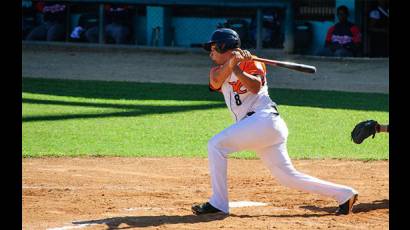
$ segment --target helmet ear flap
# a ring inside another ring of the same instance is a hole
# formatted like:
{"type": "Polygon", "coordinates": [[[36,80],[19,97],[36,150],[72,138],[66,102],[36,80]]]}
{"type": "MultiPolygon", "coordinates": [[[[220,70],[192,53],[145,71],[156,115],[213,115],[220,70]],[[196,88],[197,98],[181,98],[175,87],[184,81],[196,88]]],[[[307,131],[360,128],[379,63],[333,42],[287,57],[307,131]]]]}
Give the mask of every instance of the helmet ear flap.
{"type": "Polygon", "coordinates": [[[217,42],[215,48],[218,53],[225,53],[227,51],[226,46],[227,45],[223,42],[217,42]]]}
{"type": "Polygon", "coordinates": [[[220,53],[224,53],[229,50],[232,49],[239,48],[240,46],[240,41],[236,39],[232,39],[221,42],[216,42],[216,47],[215,45],[216,51],[218,51],[220,53]]]}

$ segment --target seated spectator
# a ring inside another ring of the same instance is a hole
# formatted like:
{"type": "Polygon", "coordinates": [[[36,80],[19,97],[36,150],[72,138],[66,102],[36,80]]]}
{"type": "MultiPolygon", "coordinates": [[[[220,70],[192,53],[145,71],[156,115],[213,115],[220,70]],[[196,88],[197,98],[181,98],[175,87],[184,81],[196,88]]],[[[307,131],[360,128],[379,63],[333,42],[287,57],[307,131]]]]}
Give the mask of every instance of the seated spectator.
{"type": "Polygon", "coordinates": [[[130,27],[130,20],[128,8],[127,6],[122,6],[106,5],[107,15],[107,19],[108,23],[105,28],[105,38],[107,43],[124,44],[129,43],[131,34],[130,27]]]}
{"type": "Polygon", "coordinates": [[[357,56],[358,53],[361,46],[361,35],[359,27],[348,21],[347,17],[349,13],[347,6],[341,6],[337,8],[337,14],[339,21],[334,26],[330,27],[327,33],[325,41],[325,48],[319,51],[319,55],[324,56],[333,56],[342,57],[357,56]]]}
{"type": "MultiPolygon", "coordinates": [[[[283,48],[283,35],[281,31],[281,19],[279,13],[275,11],[271,11],[263,14],[262,22],[261,39],[263,48],[283,48]]],[[[257,30],[256,19],[254,16],[251,21],[250,30],[252,42],[256,48],[256,42],[257,30]]]]}
{"type": "Polygon", "coordinates": [[[70,38],[72,41],[83,42],[98,43],[98,15],[95,13],[85,13],[80,16],[78,25],[74,28],[70,35],[70,38]]]}
{"type": "Polygon", "coordinates": [[[389,11],[388,0],[378,0],[377,5],[370,11],[368,21],[369,48],[369,56],[374,57],[384,57],[389,56],[389,11]]]}
{"type": "Polygon", "coordinates": [[[42,2],[38,2],[35,9],[43,14],[43,23],[32,30],[27,36],[27,40],[52,41],[61,41],[65,40],[66,33],[65,30],[66,6],[63,4],[46,3],[42,2]]]}
{"type": "Polygon", "coordinates": [[[249,23],[245,19],[237,18],[229,18],[223,23],[218,23],[217,29],[218,28],[229,28],[237,32],[241,40],[241,47],[245,48],[249,48],[253,44],[250,44],[250,38],[249,23]]]}

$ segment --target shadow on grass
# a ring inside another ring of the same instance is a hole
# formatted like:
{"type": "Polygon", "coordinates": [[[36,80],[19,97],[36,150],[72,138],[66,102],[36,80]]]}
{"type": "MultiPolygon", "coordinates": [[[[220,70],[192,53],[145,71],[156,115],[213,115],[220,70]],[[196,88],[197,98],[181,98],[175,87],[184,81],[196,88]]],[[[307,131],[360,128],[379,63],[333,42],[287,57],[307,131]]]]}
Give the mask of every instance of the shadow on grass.
{"type": "Polygon", "coordinates": [[[59,105],[73,106],[96,107],[102,108],[125,109],[129,111],[111,112],[104,113],[100,112],[96,113],[78,114],[55,115],[37,116],[22,116],[22,122],[44,121],[53,121],[58,120],[77,119],[97,118],[116,117],[129,117],[140,116],[150,114],[160,114],[180,112],[194,110],[201,110],[226,107],[224,104],[212,104],[198,105],[176,106],[145,105],[114,104],[108,103],[100,103],[78,102],[74,102],[53,100],[49,100],[29,99],[23,98],[22,101],[24,103],[36,104],[59,105]]]}
{"type": "Polygon", "coordinates": [[[139,227],[145,227],[160,226],[166,224],[191,224],[203,222],[207,222],[225,219],[229,215],[221,214],[209,214],[200,216],[192,215],[178,216],[174,215],[168,216],[164,215],[160,216],[133,216],[117,217],[101,219],[97,220],[79,221],[72,222],[72,224],[79,225],[90,225],[95,224],[106,225],[108,229],[129,229],[139,227]],[[121,224],[125,224],[129,227],[120,227],[121,224]]]}
{"type": "MultiPolygon", "coordinates": [[[[389,201],[388,199],[384,199],[382,200],[378,200],[374,201],[371,203],[359,203],[353,206],[352,212],[355,213],[367,212],[380,209],[389,209],[389,201]]],[[[326,207],[306,206],[301,206],[301,208],[307,209],[313,211],[324,212],[331,213],[335,213],[337,207],[326,207]]]]}
{"type": "MultiPolygon", "coordinates": [[[[207,85],[198,85],[176,84],[148,83],[101,81],[67,80],[53,79],[28,78],[23,78],[22,93],[44,94],[48,95],[78,97],[85,98],[112,99],[139,100],[172,100],[195,101],[218,101],[223,103],[223,96],[219,93],[210,93],[207,85]]],[[[389,94],[340,92],[334,91],[301,90],[283,89],[276,89],[270,88],[269,93],[272,99],[279,105],[303,106],[325,108],[348,109],[370,111],[379,111],[388,112],[389,108],[389,94]]]]}

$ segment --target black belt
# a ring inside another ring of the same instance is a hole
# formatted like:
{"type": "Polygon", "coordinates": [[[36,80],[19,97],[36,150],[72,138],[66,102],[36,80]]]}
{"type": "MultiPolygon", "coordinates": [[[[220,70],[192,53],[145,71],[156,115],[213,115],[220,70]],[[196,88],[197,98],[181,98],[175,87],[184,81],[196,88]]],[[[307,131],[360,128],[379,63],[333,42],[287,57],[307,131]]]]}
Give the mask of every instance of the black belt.
{"type": "MultiPolygon", "coordinates": [[[[278,112],[275,112],[272,114],[279,115],[279,113],[277,107],[274,105],[271,106],[278,112]]],[[[252,111],[250,112],[249,113],[248,111],[247,116],[250,116],[254,114],[256,112],[252,111]]]]}
{"type": "Polygon", "coordinates": [[[276,115],[279,115],[279,112],[276,106],[274,105],[271,106],[277,111],[273,113],[276,115]]]}
{"type": "Polygon", "coordinates": [[[256,112],[252,111],[250,112],[249,113],[248,111],[247,116],[250,116],[254,114],[256,112]]]}

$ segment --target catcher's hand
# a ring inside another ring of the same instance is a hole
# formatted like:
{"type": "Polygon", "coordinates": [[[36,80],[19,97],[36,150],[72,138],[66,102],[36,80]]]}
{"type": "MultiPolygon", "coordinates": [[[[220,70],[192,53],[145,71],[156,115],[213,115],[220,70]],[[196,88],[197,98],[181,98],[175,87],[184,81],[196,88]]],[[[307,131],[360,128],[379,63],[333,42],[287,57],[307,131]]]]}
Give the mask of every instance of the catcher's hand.
{"type": "Polygon", "coordinates": [[[352,140],[357,144],[361,144],[363,141],[364,140],[370,136],[373,135],[372,137],[373,139],[377,131],[377,127],[379,126],[378,122],[373,120],[366,120],[368,121],[363,121],[357,124],[353,130],[352,129],[351,136],[352,140]]]}

